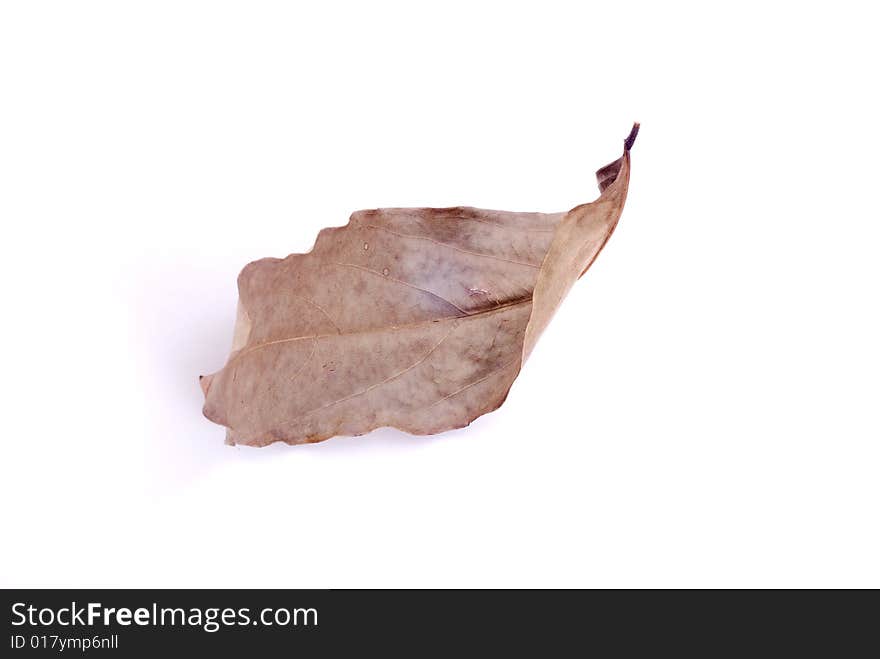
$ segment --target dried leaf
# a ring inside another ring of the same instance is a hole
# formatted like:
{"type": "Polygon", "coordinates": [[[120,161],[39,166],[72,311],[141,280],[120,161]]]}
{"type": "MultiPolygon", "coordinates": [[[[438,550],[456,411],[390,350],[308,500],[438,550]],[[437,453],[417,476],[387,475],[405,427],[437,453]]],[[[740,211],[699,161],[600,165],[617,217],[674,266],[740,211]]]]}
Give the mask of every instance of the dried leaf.
{"type": "Polygon", "coordinates": [[[337,435],[359,435],[387,425],[415,434],[430,434],[461,427],[500,406],[544,328],[576,279],[588,269],[615,228],[625,202],[629,178],[630,150],[638,128],[637,123],[626,141],[623,156],[597,172],[601,195],[596,201],[554,214],[499,212],[466,207],[365,210],[353,213],[347,226],[321,230],[312,252],[256,261],[246,266],[239,276],[239,309],[231,355],[222,371],[200,378],[206,400],[203,414],[228,428],[227,443],[263,446],[278,440],[293,444],[321,441],[337,435]]]}

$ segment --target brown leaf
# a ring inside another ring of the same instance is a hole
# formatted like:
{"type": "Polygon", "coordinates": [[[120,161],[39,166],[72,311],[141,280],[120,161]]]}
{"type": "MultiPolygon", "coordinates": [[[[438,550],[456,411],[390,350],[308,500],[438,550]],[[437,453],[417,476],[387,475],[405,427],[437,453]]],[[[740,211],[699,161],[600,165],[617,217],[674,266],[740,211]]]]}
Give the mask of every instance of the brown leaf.
{"type": "Polygon", "coordinates": [[[321,230],[312,252],[250,262],[239,275],[239,307],[231,356],[222,370],[200,380],[206,398],[204,415],[227,428],[227,443],[262,446],[279,440],[292,444],[322,441],[336,435],[359,435],[387,425],[415,434],[430,434],[461,427],[502,404],[522,365],[573,283],[589,268],[615,228],[625,202],[629,178],[630,150],[639,124],[626,140],[622,157],[596,172],[602,194],[596,201],[555,214],[499,212],[466,207],[365,210],[353,213],[347,226],[321,230]]]}

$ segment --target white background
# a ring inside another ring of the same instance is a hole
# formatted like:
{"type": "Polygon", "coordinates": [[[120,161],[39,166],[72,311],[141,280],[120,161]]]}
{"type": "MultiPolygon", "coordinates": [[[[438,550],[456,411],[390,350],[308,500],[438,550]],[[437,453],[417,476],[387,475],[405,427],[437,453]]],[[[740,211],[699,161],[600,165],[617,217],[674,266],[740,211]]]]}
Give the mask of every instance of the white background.
{"type": "Polygon", "coordinates": [[[3,302],[0,584],[9,586],[502,587],[880,586],[880,425],[878,127],[876,19],[863,3],[739,3],[724,11],[709,3],[445,3],[361,3],[149,2],[4,2],[0,13],[0,196],[3,302]],[[593,171],[617,157],[633,119],[641,122],[627,207],[609,246],[567,299],[500,410],[459,431],[423,439],[388,430],[301,447],[229,448],[221,428],[203,419],[197,376],[221,368],[231,341],[238,270],[251,259],[308,250],[321,227],[342,224],[359,207],[465,205],[511,210],[561,211],[597,196],[593,171]]]}

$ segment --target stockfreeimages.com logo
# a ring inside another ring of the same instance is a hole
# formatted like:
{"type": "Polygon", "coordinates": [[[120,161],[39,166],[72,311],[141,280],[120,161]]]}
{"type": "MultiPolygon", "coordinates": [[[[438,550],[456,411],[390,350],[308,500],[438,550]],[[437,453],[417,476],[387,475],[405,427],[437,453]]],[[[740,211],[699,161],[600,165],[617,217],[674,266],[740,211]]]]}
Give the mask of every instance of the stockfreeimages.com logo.
{"type": "Polygon", "coordinates": [[[100,603],[91,602],[82,606],[73,601],[69,606],[57,608],[46,607],[40,608],[20,601],[12,606],[13,626],[28,625],[32,627],[67,626],[107,627],[116,626],[194,627],[212,633],[224,627],[243,626],[318,626],[318,614],[315,608],[265,608],[253,615],[250,608],[203,608],[161,607],[154,602],[150,607],[131,608],[121,607],[106,607],[100,603]]]}

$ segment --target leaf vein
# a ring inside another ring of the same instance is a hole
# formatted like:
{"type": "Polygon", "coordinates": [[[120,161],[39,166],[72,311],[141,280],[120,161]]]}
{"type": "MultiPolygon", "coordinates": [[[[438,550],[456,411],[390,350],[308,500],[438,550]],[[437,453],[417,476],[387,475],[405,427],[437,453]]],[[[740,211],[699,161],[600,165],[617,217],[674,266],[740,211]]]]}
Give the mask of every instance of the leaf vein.
{"type": "Polygon", "coordinates": [[[289,425],[304,417],[366,394],[373,390],[397,379],[416,368],[427,360],[447,339],[461,323],[454,323],[447,333],[426,353],[413,364],[393,375],[386,378],[380,382],[376,383],[342,398],[335,400],[313,409],[303,412],[281,424],[282,427],[289,425]]]}
{"type": "Polygon", "coordinates": [[[485,376],[476,380],[445,396],[439,399],[425,408],[425,409],[429,409],[442,402],[461,393],[466,390],[488,379],[497,375],[510,366],[516,363],[516,360],[512,360],[506,364],[494,370],[485,376]]]}
{"type": "Polygon", "coordinates": [[[352,268],[364,271],[376,275],[384,280],[393,281],[400,284],[428,294],[455,308],[464,315],[469,315],[467,311],[458,306],[446,298],[434,292],[411,283],[385,275],[382,273],[360,265],[348,263],[332,262],[333,265],[352,268]]]}
{"type": "Polygon", "coordinates": [[[491,254],[463,249],[451,244],[433,239],[427,236],[411,234],[401,233],[380,225],[366,224],[363,227],[381,230],[400,237],[423,240],[447,248],[466,254],[492,259],[508,263],[539,269],[540,265],[535,264],[523,261],[512,260],[491,254]]]}
{"type": "Polygon", "coordinates": [[[347,332],[341,335],[333,334],[318,334],[283,338],[256,344],[235,354],[227,365],[228,366],[239,359],[251,353],[273,345],[311,339],[322,339],[340,336],[344,337],[359,334],[363,334],[393,330],[403,330],[423,326],[427,326],[436,322],[442,322],[459,319],[464,320],[477,319],[483,316],[526,304],[530,304],[532,300],[530,295],[529,297],[517,300],[488,309],[483,310],[463,316],[447,316],[387,327],[382,327],[358,331],[347,332]]]}
{"type": "Polygon", "coordinates": [[[336,330],[338,334],[342,333],[340,328],[327,311],[322,307],[312,300],[306,297],[294,294],[291,294],[291,297],[302,300],[319,310],[327,319],[333,326],[336,330]]]}

